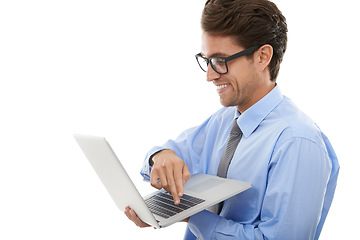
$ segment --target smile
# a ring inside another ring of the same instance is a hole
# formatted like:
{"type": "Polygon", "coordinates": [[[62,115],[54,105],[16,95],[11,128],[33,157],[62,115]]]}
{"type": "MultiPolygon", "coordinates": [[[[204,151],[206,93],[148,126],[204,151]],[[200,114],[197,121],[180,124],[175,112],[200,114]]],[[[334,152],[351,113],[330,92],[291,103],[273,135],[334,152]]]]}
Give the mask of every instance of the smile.
{"type": "Polygon", "coordinates": [[[217,90],[220,90],[228,86],[230,84],[223,84],[225,85],[221,85],[217,86],[217,90]]]}

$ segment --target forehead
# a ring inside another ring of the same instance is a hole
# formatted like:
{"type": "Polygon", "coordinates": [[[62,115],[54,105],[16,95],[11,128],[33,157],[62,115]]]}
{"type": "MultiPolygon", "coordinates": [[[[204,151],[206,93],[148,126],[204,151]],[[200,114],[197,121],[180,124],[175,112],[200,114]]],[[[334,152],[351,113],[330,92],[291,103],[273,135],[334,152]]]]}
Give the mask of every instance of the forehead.
{"type": "Polygon", "coordinates": [[[208,57],[221,56],[221,54],[224,58],[225,56],[229,56],[237,52],[244,50],[244,48],[238,45],[236,42],[235,38],[232,36],[224,36],[211,34],[204,31],[203,30],[202,37],[201,52],[203,56],[208,57]]]}

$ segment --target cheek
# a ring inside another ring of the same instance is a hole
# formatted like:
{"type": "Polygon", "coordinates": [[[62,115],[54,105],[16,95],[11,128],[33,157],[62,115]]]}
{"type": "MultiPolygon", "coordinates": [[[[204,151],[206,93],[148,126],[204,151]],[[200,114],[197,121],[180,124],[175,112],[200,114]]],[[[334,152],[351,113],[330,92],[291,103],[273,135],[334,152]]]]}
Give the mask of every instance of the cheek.
{"type": "Polygon", "coordinates": [[[228,66],[229,72],[228,70],[229,75],[230,75],[236,78],[241,78],[245,77],[249,74],[250,68],[248,61],[243,61],[243,59],[238,59],[240,60],[236,61],[237,60],[236,58],[235,62],[228,64],[228,66]]]}
{"type": "Polygon", "coordinates": [[[233,71],[229,76],[228,78],[235,91],[239,91],[246,83],[247,75],[245,72],[241,71],[233,71]]]}
{"type": "Polygon", "coordinates": [[[254,76],[255,72],[253,68],[253,65],[249,63],[249,60],[245,61],[242,61],[236,64],[233,64],[229,70],[229,77],[230,75],[233,82],[238,86],[241,86],[246,85],[254,79],[254,76]]]}

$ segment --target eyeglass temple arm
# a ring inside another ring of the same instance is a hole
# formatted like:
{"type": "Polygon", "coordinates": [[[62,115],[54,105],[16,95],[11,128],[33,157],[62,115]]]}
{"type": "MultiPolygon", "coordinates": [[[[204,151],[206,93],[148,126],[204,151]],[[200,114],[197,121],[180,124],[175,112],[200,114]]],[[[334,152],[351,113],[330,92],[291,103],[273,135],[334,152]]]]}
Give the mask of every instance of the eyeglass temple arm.
{"type": "Polygon", "coordinates": [[[254,46],[252,47],[251,47],[247,49],[246,49],[243,51],[235,54],[228,57],[227,60],[228,61],[235,59],[239,57],[247,55],[252,53],[260,47],[258,46],[254,46]]]}

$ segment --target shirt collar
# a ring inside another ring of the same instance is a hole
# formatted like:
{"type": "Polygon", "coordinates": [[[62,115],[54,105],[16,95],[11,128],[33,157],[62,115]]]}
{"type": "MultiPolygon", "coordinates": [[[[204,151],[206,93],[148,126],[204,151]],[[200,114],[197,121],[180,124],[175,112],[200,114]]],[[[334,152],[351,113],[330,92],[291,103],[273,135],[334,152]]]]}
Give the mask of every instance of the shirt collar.
{"type": "Polygon", "coordinates": [[[279,87],[276,85],[270,92],[252,106],[240,115],[240,114],[236,109],[235,118],[238,117],[237,121],[238,125],[242,131],[245,138],[249,137],[256,129],[260,124],[268,115],[284,98],[281,92],[279,87]]]}

